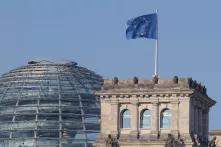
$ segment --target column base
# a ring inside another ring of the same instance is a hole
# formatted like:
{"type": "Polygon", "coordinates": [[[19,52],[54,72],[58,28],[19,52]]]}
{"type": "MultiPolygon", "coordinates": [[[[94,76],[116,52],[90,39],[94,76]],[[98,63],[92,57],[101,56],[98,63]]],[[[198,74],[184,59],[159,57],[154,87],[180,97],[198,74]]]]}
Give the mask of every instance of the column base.
{"type": "Polygon", "coordinates": [[[150,140],[158,140],[160,137],[159,131],[151,131],[150,138],[150,140]]]}
{"type": "Polygon", "coordinates": [[[179,131],[177,130],[171,130],[171,133],[176,139],[181,137],[179,131]]]}
{"type": "MultiPolygon", "coordinates": [[[[149,134],[144,134],[137,138],[138,133],[137,131],[133,131],[129,134],[121,134],[119,138],[119,140],[117,140],[120,147],[165,147],[165,145],[168,134],[164,133],[165,134],[160,134],[160,138],[157,131],[153,131],[149,134]]],[[[191,138],[190,134],[183,134],[179,137],[184,140],[183,141],[185,145],[185,147],[197,147],[192,140],[192,136],[191,138]]],[[[95,142],[94,147],[105,147],[106,145],[107,134],[100,134],[98,139],[96,143],[95,142]]],[[[199,145],[202,147],[207,147],[203,144],[199,145]]],[[[180,141],[179,139],[179,143],[181,143],[183,142],[180,141]]],[[[114,138],[117,135],[113,135],[114,138]]],[[[183,144],[182,145],[180,144],[181,147],[182,147],[183,144]]]]}
{"type": "Polygon", "coordinates": [[[129,135],[129,137],[131,140],[135,140],[139,139],[139,132],[137,131],[131,131],[129,135]]]}

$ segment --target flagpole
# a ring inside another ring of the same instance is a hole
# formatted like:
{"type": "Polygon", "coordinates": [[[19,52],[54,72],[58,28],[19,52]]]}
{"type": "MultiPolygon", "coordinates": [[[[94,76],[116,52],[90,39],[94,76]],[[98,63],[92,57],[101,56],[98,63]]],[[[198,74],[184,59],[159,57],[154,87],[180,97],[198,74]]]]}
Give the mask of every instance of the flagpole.
{"type": "Polygon", "coordinates": [[[158,46],[158,39],[156,39],[155,44],[155,65],[154,76],[158,77],[158,51],[159,53],[158,46]]]}
{"type": "MultiPolygon", "coordinates": [[[[158,77],[158,52],[159,54],[158,45],[159,47],[158,40],[158,21],[157,24],[157,37],[155,43],[155,64],[154,69],[155,67],[154,72],[154,77],[158,77]]],[[[155,12],[156,12],[157,15],[158,11],[157,8],[155,12]]],[[[158,14],[157,16],[157,22],[158,20],[158,14]]]]}

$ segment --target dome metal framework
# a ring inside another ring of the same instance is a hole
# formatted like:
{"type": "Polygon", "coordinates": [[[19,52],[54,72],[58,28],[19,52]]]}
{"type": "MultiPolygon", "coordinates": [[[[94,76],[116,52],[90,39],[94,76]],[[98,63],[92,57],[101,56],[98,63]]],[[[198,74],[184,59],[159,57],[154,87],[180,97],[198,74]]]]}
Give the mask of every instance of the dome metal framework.
{"type": "Polygon", "coordinates": [[[0,146],[3,147],[79,147],[90,147],[96,139],[99,132],[100,106],[99,100],[93,93],[100,88],[103,82],[102,77],[87,69],[79,66],[74,62],[60,64],[47,61],[31,61],[28,65],[20,67],[5,74],[0,77],[0,146]]]}

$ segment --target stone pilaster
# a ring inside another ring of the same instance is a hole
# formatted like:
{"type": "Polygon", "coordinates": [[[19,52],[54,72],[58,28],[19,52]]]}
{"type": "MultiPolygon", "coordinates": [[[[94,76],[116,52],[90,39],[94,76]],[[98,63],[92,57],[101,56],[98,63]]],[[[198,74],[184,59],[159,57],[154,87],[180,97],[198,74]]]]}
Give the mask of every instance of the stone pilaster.
{"type": "Polygon", "coordinates": [[[118,122],[119,116],[119,106],[117,102],[112,102],[111,105],[111,124],[110,122],[111,128],[110,133],[113,135],[118,135],[118,133],[119,127],[118,129],[119,125],[119,120],[118,122]]]}
{"type": "Polygon", "coordinates": [[[137,139],[139,132],[139,128],[138,130],[139,126],[139,116],[138,103],[139,105],[138,101],[132,101],[131,104],[131,112],[132,116],[131,121],[131,131],[130,135],[132,138],[133,139],[137,139]]]}
{"type": "Polygon", "coordinates": [[[151,113],[152,111],[151,124],[151,135],[155,138],[159,137],[158,136],[159,130],[159,102],[153,102],[152,105],[152,109],[151,113]]]}
{"type": "Polygon", "coordinates": [[[180,110],[179,115],[179,124],[181,125],[179,129],[180,134],[190,134],[190,120],[189,116],[190,112],[190,98],[187,96],[185,97],[181,100],[180,99],[179,112],[180,110]]]}
{"type": "Polygon", "coordinates": [[[172,106],[172,131],[171,129],[172,133],[173,134],[175,135],[173,136],[178,136],[179,130],[179,101],[173,101],[171,102],[172,106]]]}

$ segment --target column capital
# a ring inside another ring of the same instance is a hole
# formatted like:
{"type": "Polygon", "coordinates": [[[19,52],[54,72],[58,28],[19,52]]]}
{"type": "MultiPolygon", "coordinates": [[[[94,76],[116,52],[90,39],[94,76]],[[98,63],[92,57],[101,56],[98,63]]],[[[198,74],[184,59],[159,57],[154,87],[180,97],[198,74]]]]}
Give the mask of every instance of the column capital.
{"type": "Polygon", "coordinates": [[[157,106],[159,105],[159,101],[152,101],[152,105],[157,106]]]}
{"type": "Polygon", "coordinates": [[[111,101],[111,105],[119,105],[119,102],[117,101],[111,101]]]}
{"type": "Polygon", "coordinates": [[[196,107],[201,107],[201,102],[197,99],[199,98],[194,97],[192,100],[193,105],[196,107]]]}
{"type": "Polygon", "coordinates": [[[140,105],[139,104],[139,101],[138,100],[134,101],[136,100],[133,100],[129,103],[136,106],[140,105]]]}
{"type": "Polygon", "coordinates": [[[169,103],[173,104],[179,104],[181,102],[178,100],[174,100],[169,103]]]}

